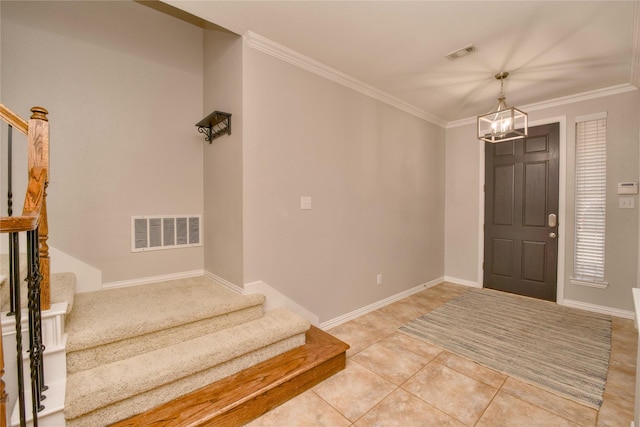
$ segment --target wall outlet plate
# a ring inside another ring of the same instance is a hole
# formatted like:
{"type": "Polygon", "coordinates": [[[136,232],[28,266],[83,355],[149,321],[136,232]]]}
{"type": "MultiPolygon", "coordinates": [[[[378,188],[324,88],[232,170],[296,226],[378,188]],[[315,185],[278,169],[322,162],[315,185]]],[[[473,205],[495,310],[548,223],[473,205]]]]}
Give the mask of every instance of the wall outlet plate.
{"type": "Polygon", "coordinates": [[[312,198],[309,196],[303,196],[300,198],[301,206],[301,210],[311,210],[312,208],[312,198]]]}

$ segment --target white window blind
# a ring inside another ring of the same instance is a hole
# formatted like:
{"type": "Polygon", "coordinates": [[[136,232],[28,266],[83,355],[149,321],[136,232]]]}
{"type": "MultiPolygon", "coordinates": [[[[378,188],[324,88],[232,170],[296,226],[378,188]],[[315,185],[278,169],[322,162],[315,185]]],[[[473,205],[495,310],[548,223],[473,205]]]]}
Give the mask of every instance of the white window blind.
{"type": "Polygon", "coordinates": [[[605,255],[606,184],[606,129],[607,121],[606,116],[589,119],[576,123],[576,179],[575,202],[575,240],[574,273],[573,280],[587,284],[606,284],[604,279],[605,255]]]}

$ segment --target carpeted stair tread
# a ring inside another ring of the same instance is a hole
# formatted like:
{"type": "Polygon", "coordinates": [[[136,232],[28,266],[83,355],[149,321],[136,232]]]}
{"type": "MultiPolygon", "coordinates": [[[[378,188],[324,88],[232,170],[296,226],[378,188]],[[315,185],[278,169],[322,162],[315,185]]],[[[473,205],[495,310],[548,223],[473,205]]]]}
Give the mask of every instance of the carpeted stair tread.
{"type": "MultiPolygon", "coordinates": [[[[74,301],[76,285],[76,277],[74,273],[54,273],[50,275],[50,287],[51,303],[68,302],[67,314],[71,311],[74,301]]],[[[10,306],[9,273],[9,258],[7,253],[0,255],[0,274],[4,279],[0,284],[0,311],[9,311],[10,306]]],[[[27,258],[25,253],[20,253],[21,279],[21,308],[27,308],[28,304],[26,274],[27,276],[27,258]]]]}
{"type": "Polygon", "coordinates": [[[74,308],[67,318],[65,330],[68,334],[67,351],[72,352],[139,336],[235,311],[243,308],[262,305],[265,299],[264,295],[238,295],[216,284],[201,275],[194,278],[175,280],[132,287],[76,294],[74,308]]]}
{"type": "MultiPolygon", "coordinates": [[[[185,395],[204,388],[215,382],[241,372],[263,362],[271,360],[276,357],[303,346],[305,342],[305,334],[301,333],[246,354],[219,365],[180,379],[171,383],[165,384],[147,392],[133,396],[76,418],[66,420],[66,427],[86,427],[93,426],[97,427],[109,425],[157,407],[185,395]]],[[[150,425],[142,423],[137,425],[150,425]]],[[[163,423],[153,425],[165,425],[163,423]]]]}
{"type": "Polygon", "coordinates": [[[75,298],[76,282],[76,275],[73,273],[55,273],[50,276],[51,296],[51,304],[63,302],[68,302],[67,311],[68,315],[72,310],[75,298]]]}
{"type": "Polygon", "coordinates": [[[70,374],[84,370],[91,369],[101,364],[105,364],[137,355],[141,353],[151,351],[204,335],[260,318],[264,314],[262,305],[245,308],[216,316],[138,336],[67,353],[66,357],[67,363],[67,372],[70,374]]]}
{"type": "MultiPolygon", "coordinates": [[[[9,268],[10,259],[8,253],[0,254],[0,276],[4,277],[0,285],[0,311],[9,311],[10,304],[9,268]]],[[[26,253],[20,253],[20,274],[22,291],[21,296],[27,294],[25,278],[27,274],[27,258],[26,253]]],[[[22,299],[21,305],[26,308],[26,298],[22,299]]]]}
{"type": "MultiPolygon", "coordinates": [[[[311,327],[307,320],[284,309],[278,309],[267,313],[259,319],[199,337],[177,344],[135,356],[130,358],[76,373],[68,376],[65,409],[66,419],[73,419],[120,401],[134,397],[162,386],[243,356],[249,353],[299,334],[303,334],[311,327]]],[[[220,378],[236,373],[232,371],[221,376],[217,374],[220,378]]]]}

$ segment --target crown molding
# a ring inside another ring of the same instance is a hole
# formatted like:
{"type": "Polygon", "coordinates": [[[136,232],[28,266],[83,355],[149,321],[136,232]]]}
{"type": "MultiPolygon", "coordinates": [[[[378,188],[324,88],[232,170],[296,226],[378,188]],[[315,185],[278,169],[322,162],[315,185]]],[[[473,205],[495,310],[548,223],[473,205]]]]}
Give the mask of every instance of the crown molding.
{"type": "MultiPolygon", "coordinates": [[[[324,64],[251,31],[247,31],[243,36],[249,47],[344,86],[429,122],[446,129],[469,125],[476,123],[477,117],[472,117],[448,122],[376,88],[324,64]]],[[[581,93],[521,106],[519,108],[528,112],[619,94],[636,90],[640,87],[640,24],[634,30],[631,84],[623,84],[581,93]]],[[[640,6],[635,7],[635,20],[640,23],[640,6]]]]}
{"type": "MultiPolygon", "coordinates": [[[[610,96],[638,90],[638,87],[630,84],[623,84],[609,87],[553,99],[537,103],[520,106],[517,107],[526,112],[535,111],[558,106],[610,96]]],[[[476,116],[449,122],[446,126],[447,129],[468,125],[476,123],[477,118],[476,116]]]]}
{"type": "Polygon", "coordinates": [[[368,96],[424,120],[444,128],[447,126],[447,122],[389,94],[311,58],[275,42],[251,31],[247,31],[243,36],[249,47],[264,53],[322,77],[368,96]]]}

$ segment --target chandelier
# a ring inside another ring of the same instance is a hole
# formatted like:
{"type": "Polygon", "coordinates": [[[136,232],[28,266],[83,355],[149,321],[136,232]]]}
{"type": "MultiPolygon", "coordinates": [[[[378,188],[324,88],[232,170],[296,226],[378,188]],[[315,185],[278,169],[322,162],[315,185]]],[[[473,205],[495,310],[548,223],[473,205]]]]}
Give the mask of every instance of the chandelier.
{"type": "Polygon", "coordinates": [[[495,109],[488,113],[477,117],[477,121],[478,139],[492,143],[497,143],[521,138],[525,138],[528,134],[528,114],[516,108],[508,106],[505,101],[506,98],[503,89],[504,81],[508,76],[509,72],[502,72],[495,75],[496,79],[500,80],[501,88],[498,100],[498,105],[495,109]]]}

